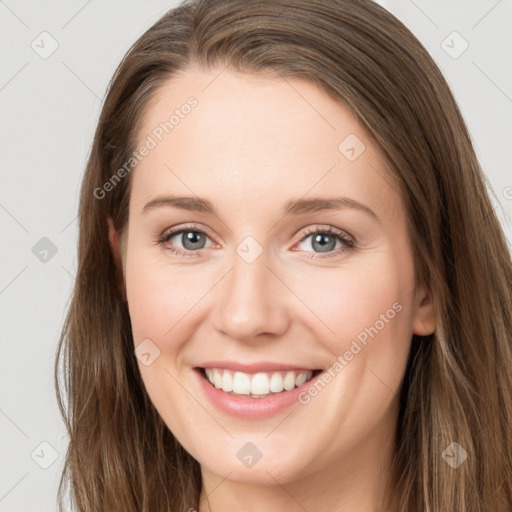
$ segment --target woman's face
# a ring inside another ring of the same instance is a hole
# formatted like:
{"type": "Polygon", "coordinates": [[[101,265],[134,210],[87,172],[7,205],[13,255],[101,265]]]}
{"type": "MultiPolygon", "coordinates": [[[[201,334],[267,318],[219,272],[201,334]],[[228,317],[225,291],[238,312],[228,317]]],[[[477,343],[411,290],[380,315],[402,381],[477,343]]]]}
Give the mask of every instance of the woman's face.
{"type": "Polygon", "coordinates": [[[192,69],[167,82],[148,107],[139,134],[139,162],[133,172],[124,268],[128,304],[139,367],[149,396],[167,425],[186,450],[200,462],[204,474],[241,482],[283,484],[325,471],[356,475],[385,462],[396,424],[397,396],[403,376],[413,333],[424,335],[434,331],[433,308],[422,287],[416,286],[412,254],[403,203],[381,155],[348,109],[307,81],[237,74],[219,69],[208,73],[192,69]]]}

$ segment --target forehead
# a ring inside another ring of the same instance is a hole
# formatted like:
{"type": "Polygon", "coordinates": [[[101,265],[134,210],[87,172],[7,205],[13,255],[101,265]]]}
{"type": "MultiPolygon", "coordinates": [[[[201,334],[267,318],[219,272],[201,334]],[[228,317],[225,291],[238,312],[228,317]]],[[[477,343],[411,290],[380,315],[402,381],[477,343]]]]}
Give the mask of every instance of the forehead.
{"type": "Polygon", "coordinates": [[[190,70],[170,79],[161,87],[148,105],[143,117],[136,147],[153,146],[137,165],[133,178],[133,192],[146,199],[160,192],[177,192],[191,195],[229,197],[236,203],[235,198],[241,197],[239,206],[249,207],[248,201],[257,201],[261,208],[275,200],[277,195],[300,197],[310,192],[316,195],[333,191],[351,193],[356,201],[360,195],[380,203],[392,201],[383,188],[385,171],[383,158],[347,106],[331,97],[307,80],[294,78],[274,78],[217,70],[209,72],[190,70]]]}
{"type": "Polygon", "coordinates": [[[161,86],[147,106],[143,115],[143,127],[138,139],[170,121],[173,129],[165,133],[167,139],[178,139],[181,132],[193,127],[198,136],[208,134],[208,139],[200,140],[203,144],[225,140],[227,134],[240,136],[230,140],[233,146],[247,145],[251,139],[247,137],[249,131],[253,135],[252,140],[279,138],[275,142],[284,143],[299,137],[305,142],[313,137],[312,143],[318,139],[325,140],[324,149],[330,144],[335,150],[340,137],[345,133],[357,133],[363,136],[363,129],[345,104],[332,98],[312,83],[302,78],[270,77],[224,70],[206,71],[191,69],[179,73],[161,86]],[[194,102],[195,106],[189,109],[187,103],[194,102]]]}

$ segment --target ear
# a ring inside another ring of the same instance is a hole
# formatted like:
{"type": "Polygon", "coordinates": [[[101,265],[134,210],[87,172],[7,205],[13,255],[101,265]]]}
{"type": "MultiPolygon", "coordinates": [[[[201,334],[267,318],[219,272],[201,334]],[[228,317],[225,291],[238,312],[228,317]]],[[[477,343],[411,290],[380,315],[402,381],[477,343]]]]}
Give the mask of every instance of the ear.
{"type": "Polygon", "coordinates": [[[124,280],[122,263],[117,232],[114,226],[113,219],[109,217],[107,218],[108,228],[108,235],[110,247],[112,252],[116,269],[116,279],[123,301],[127,302],[126,292],[124,280]]]}
{"type": "Polygon", "coordinates": [[[430,293],[429,293],[422,284],[417,290],[415,301],[415,309],[413,317],[412,328],[413,333],[417,335],[424,336],[432,334],[435,330],[436,324],[436,315],[430,293]]]}

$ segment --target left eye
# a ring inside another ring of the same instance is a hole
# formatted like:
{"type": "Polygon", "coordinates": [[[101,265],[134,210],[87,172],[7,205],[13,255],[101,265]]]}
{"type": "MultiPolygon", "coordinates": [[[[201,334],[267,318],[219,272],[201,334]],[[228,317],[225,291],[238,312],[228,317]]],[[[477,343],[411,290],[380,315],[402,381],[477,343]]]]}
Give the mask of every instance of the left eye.
{"type": "Polygon", "coordinates": [[[301,239],[299,243],[300,244],[311,238],[309,245],[309,247],[313,248],[315,253],[323,253],[326,255],[310,256],[307,257],[319,259],[338,255],[356,246],[353,238],[343,232],[335,230],[331,227],[325,228],[320,228],[316,227],[308,230],[308,234],[301,239]],[[339,241],[340,245],[336,246],[339,241]]]}
{"type": "Polygon", "coordinates": [[[341,239],[339,236],[328,233],[321,231],[317,231],[316,234],[308,235],[302,239],[299,243],[305,243],[306,240],[311,239],[308,246],[312,248],[317,252],[324,253],[329,252],[340,247],[341,245],[341,239]],[[339,243],[338,247],[335,246],[339,243]]]}

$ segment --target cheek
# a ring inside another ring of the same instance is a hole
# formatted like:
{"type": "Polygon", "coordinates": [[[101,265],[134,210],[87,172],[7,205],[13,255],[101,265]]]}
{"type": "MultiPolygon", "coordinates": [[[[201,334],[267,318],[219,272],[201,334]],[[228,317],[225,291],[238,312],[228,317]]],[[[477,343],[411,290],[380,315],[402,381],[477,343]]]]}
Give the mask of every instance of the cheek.
{"type": "Polygon", "coordinates": [[[412,268],[404,258],[394,258],[393,255],[379,254],[372,258],[367,258],[364,263],[323,269],[315,268],[307,269],[298,276],[287,273],[288,282],[294,282],[293,291],[304,301],[304,314],[302,318],[310,318],[307,323],[318,332],[322,331],[324,340],[332,340],[333,348],[344,349],[345,342],[355,338],[368,327],[377,323],[377,329],[382,330],[384,321],[387,329],[392,324],[398,325],[406,315],[402,313],[412,299],[411,291],[414,287],[412,268]]]}
{"type": "Polygon", "coordinates": [[[139,363],[139,367],[146,390],[153,404],[171,431],[189,446],[194,444],[193,440],[189,439],[190,433],[207,436],[209,432],[202,432],[203,424],[209,425],[208,420],[193,424],[198,415],[196,403],[185,395],[180,384],[184,376],[179,365],[181,346],[190,338],[194,313],[193,306],[206,291],[190,282],[190,272],[184,272],[150,256],[142,250],[135,248],[129,255],[126,265],[126,286],[134,345],[138,345],[149,338],[161,352],[148,366],[139,363]]]}
{"type": "Polygon", "coordinates": [[[338,361],[339,365],[333,368],[333,374],[343,374],[342,379],[336,379],[338,385],[350,389],[350,393],[365,403],[374,405],[373,412],[384,406],[399,388],[408,357],[412,332],[412,307],[414,283],[414,269],[407,250],[382,252],[366,259],[365,263],[327,269],[322,273],[317,269],[312,272],[304,272],[296,283],[294,290],[308,306],[303,317],[309,329],[317,334],[316,338],[332,356],[332,361],[338,361]]]}
{"type": "Polygon", "coordinates": [[[189,318],[188,313],[208,289],[205,284],[194,272],[181,270],[178,266],[173,266],[160,256],[158,258],[147,254],[142,250],[134,249],[127,258],[126,271],[126,282],[127,296],[134,340],[136,344],[146,338],[153,339],[160,345],[164,339],[168,340],[176,337],[176,332],[183,328],[189,318]]]}

